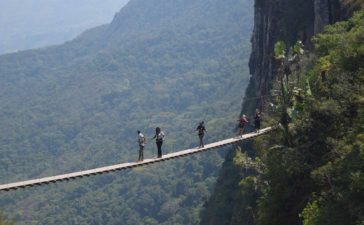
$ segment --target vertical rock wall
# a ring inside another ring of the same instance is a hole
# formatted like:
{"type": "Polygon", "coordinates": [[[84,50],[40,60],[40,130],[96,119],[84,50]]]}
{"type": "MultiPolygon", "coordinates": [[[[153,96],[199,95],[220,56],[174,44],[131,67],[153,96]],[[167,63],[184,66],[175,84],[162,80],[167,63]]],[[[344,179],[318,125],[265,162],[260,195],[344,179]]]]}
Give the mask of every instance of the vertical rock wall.
{"type": "Polygon", "coordinates": [[[315,15],[314,24],[314,34],[318,33],[322,31],[325,25],[332,24],[334,23],[341,18],[341,10],[342,12],[340,5],[338,1],[322,0],[314,0],[314,11],[315,15]]]}
{"type": "Polygon", "coordinates": [[[255,94],[256,96],[268,94],[271,85],[271,81],[275,75],[275,63],[273,57],[274,44],[278,41],[284,41],[289,45],[294,43],[298,40],[302,40],[306,46],[310,46],[310,40],[313,35],[322,31],[325,25],[331,24],[341,19],[341,8],[338,0],[278,0],[256,0],[255,5],[255,13],[254,30],[252,38],[252,52],[249,65],[252,76],[252,81],[256,87],[255,94]]]}

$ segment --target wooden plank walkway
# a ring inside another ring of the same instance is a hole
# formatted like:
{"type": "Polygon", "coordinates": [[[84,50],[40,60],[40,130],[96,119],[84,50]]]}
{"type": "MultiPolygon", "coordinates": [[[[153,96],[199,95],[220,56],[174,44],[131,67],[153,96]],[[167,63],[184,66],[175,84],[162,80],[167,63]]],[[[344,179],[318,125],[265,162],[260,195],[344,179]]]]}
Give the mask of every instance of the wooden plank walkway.
{"type": "Polygon", "coordinates": [[[272,131],[275,127],[269,127],[262,129],[258,132],[249,133],[242,136],[223,140],[205,145],[205,148],[196,148],[184,150],[164,155],[160,158],[147,159],[141,162],[131,162],[120,164],[103,167],[87,170],[54,176],[24,181],[0,185],[0,191],[4,191],[17,190],[15,189],[41,185],[53,183],[61,181],[66,181],[78,178],[85,177],[107,173],[147,165],[173,159],[190,155],[218,148],[225,146],[234,144],[241,141],[254,138],[272,131]]]}

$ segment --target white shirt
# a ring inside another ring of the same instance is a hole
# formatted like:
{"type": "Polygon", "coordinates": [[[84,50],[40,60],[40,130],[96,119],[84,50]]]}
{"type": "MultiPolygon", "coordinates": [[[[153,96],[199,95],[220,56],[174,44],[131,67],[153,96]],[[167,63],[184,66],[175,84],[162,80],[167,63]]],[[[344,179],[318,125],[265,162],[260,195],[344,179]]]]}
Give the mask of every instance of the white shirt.
{"type": "Polygon", "coordinates": [[[138,141],[139,145],[144,146],[145,144],[145,139],[143,134],[141,133],[139,133],[138,137],[138,141]]]}
{"type": "Polygon", "coordinates": [[[164,140],[165,134],[161,131],[157,136],[157,140],[165,141],[164,140]]]}

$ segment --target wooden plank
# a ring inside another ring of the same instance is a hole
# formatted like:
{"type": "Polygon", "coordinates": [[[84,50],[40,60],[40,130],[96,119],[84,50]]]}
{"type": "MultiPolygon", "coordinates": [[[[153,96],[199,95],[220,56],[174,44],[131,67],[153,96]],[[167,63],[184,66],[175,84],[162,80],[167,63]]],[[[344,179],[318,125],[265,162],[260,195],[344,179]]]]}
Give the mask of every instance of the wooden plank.
{"type": "Polygon", "coordinates": [[[235,137],[208,144],[203,148],[198,148],[188,149],[176,152],[163,155],[163,158],[159,158],[147,159],[141,162],[130,162],[119,164],[103,167],[87,170],[65,174],[54,176],[12,183],[0,185],[0,191],[4,191],[15,190],[19,188],[31,187],[36,185],[49,184],[54,183],[59,181],[70,180],[87,176],[91,176],[106,173],[113,172],[124,169],[128,169],[147,165],[186,156],[218,148],[223,146],[230,145],[249,139],[263,135],[275,129],[274,127],[269,127],[262,129],[258,132],[249,133],[244,135],[240,137],[235,137]]]}

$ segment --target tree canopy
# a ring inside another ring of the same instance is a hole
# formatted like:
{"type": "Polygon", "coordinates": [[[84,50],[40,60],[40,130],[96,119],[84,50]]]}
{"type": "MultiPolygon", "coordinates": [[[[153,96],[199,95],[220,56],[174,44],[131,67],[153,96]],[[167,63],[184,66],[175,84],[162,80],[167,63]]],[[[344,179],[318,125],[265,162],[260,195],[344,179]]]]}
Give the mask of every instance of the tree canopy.
{"type": "MultiPolygon", "coordinates": [[[[180,150],[198,145],[197,133],[193,133],[199,121],[204,120],[208,131],[207,142],[225,138],[232,135],[240,107],[243,91],[248,81],[247,63],[250,50],[250,33],[252,26],[252,2],[245,0],[221,1],[217,0],[170,1],[158,0],[149,1],[133,0],[116,15],[113,23],[87,31],[76,39],[62,45],[0,56],[0,181],[4,183],[88,169],[137,159],[137,130],[141,130],[148,138],[144,158],[156,156],[156,147],[151,138],[157,125],[166,133],[166,140],[162,147],[164,153],[180,150]]],[[[224,154],[220,151],[140,169],[4,194],[0,198],[0,210],[19,224],[121,224],[171,224],[196,224],[199,220],[199,211],[210,193],[224,154]]]]}

